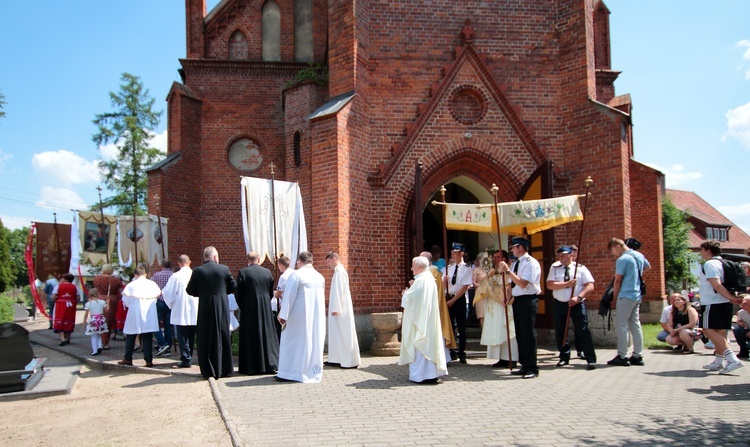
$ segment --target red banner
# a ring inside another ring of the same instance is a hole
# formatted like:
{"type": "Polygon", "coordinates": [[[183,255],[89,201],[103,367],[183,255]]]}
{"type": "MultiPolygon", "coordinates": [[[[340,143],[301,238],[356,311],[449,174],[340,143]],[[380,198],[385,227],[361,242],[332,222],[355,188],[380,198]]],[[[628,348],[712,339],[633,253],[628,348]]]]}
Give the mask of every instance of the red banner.
{"type": "Polygon", "coordinates": [[[36,227],[35,224],[32,224],[29,234],[25,250],[24,256],[27,267],[31,292],[35,304],[41,314],[48,318],[52,318],[47,313],[46,307],[39,294],[39,292],[36,286],[36,281],[33,256],[33,247],[34,235],[36,227]]]}
{"type": "Polygon", "coordinates": [[[47,223],[43,223],[35,222],[37,235],[36,240],[36,247],[35,272],[37,277],[42,281],[46,281],[50,275],[56,277],[69,271],[71,254],[70,245],[71,225],[67,224],[47,223]]]}

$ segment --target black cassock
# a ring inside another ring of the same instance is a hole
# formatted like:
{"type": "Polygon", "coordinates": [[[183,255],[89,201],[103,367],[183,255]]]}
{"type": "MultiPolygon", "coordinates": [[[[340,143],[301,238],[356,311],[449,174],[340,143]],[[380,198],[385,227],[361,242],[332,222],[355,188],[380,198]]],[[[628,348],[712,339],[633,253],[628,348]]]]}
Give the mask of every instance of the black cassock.
{"type": "Polygon", "coordinates": [[[227,293],[235,293],[236,283],[227,266],[208,260],[204,264],[194,269],[186,290],[188,294],[199,298],[198,312],[196,329],[198,357],[201,373],[204,379],[230,376],[233,371],[231,336],[229,328],[229,314],[227,293]]]}
{"type": "Polygon", "coordinates": [[[237,281],[237,291],[236,298],[240,311],[239,342],[239,358],[238,371],[242,374],[273,374],[278,367],[279,343],[271,307],[271,302],[274,286],[274,279],[272,273],[267,269],[259,265],[254,264],[240,270],[237,281]]]}

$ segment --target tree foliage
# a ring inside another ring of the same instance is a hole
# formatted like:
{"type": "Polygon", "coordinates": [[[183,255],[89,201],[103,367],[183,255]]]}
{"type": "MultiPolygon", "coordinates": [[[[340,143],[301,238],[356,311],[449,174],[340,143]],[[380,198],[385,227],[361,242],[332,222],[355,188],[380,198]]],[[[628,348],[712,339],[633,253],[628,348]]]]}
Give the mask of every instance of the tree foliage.
{"type": "Polygon", "coordinates": [[[678,209],[666,196],[662,203],[663,248],[665,267],[665,277],[667,290],[680,291],[686,286],[689,288],[697,285],[697,279],[691,274],[690,265],[698,260],[698,255],[690,250],[689,243],[689,234],[693,227],[687,220],[691,217],[690,213],[678,209]]]}
{"type": "Polygon", "coordinates": [[[6,114],[4,110],[3,111],[4,106],[6,103],[4,95],[1,90],[0,92],[0,118],[4,118],[6,114]]]}
{"type": "Polygon", "coordinates": [[[133,214],[135,205],[135,213],[140,215],[145,214],[147,195],[147,177],[143,169],[153,164],[163,155],[158,149],[149,147],[149,143],[159,122],[162,111],[153,111],[154,100],[137,76],[127,73],[122,73],[119,93],[110,92],[109,96],[113,111],[97,115],[93,121],[99,131],[92,136],[92,140],[99,146],[113,143],[118,149],[117,155],[111,160],[100,158],[99,165],[102,171],[105,185],[115,194],[103,200],[104,207],[116,207],[119,214],[133,214]]]}
{"type": "Polygon", "coordinates": [[[25,248],[27,243],[30,230],[28,226],[8,232],[8,240],[7,238],[10,253],[11,265],[14,281],[14,285],[18,287],[29,285],[28,272],[25,260],[25,248]]]}
{"type": "Polygon", "coordinates": [[[14,283],[13,270],[11,266],[12,264],[8,242],[10,232],[2,223],[0,219],[0,293],[2,293],[10,288],[14,283]]]}

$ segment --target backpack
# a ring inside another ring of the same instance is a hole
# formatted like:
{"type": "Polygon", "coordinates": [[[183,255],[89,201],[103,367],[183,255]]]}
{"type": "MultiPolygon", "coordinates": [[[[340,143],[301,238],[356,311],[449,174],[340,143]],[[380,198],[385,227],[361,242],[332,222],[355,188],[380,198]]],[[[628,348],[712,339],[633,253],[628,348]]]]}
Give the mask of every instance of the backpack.
{"type": "MultiPolygon", "coordinates": [[[[740,293],[747,291],[747,278],[744,270],[739,263],[729,260],[721,258],[720,261],[722,265],[724,273],[724,279],[721,284],[732,294],[740,293]]],[[[705,270],[702,264],[701,269],[702,272],[705,276],[705,270]]]]}
{"type": "Polygon", "coordinates": [[[611,305],[614,298],[613,290],[614,278],[609,282],[606,288],[604,293],[601,298],[599,305],[599,309],[598,314],[603,317],[608,319],[608,329],[605,330],[611,330],[611,322],[612,318],[611,313],[611,305]]]}
{"type": "Polygon", "coordinates": [[[644,281],[643,282],[641,269],[638,263],[637,257],[629,251],[625,253],[627,253],[636,260],[636,269],[638,273],[639,284],[641,296],[642,298],[646,296],[647,291],[647,287],[645,282],[644,281]]]}

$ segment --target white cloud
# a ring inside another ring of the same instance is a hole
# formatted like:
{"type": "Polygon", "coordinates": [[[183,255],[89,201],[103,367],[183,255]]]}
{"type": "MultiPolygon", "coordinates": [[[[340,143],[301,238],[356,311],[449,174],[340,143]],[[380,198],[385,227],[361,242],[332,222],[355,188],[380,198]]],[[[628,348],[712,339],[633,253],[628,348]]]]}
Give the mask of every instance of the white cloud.
{"type": "Polygon", "coordinates": [[[41,207],[48,208],[84,210],[88,208],[88,206],[81,197],[81,196],[71,189],[47,186],[42,186],[40,194],[40,200],[36,202],[36,205],[41,207]]]}
{"type": "MultiPolygon", "coordinates": [[[[164,130],[162,133],[154,134],[150,140],[149,145],[152,147],[156,148],[165,155],[167,151],[167,137],[168,131],[164,130]]],[[[115,143],[110,143],[99,147],[101,158],[106,161],[115,159],[118,154],[119,150],[115,143]]]]}
{"type": "Polygon", "coordinates": [[[5,227],[11,230],[19,229],[25,227],[30,227],[34,219],[28,217],[16,216],[0,215],[0,219],[5,227]]]}
{"type": "Polygon", "coordinates": [[[696,171],[686,172],[684,166],[680,164],[675,164],[667,168],[664,168],[658,165],[651,163],[644,163],[647,165],[664,173],[667,188],[673,188],[691,181],[697,180],[703,178],[703,173],[696,171]]]}
{"type": "Polygon", "coordinates": [[[750,202],[745,204],[726,206],[720,206],[716,208],[734,223],[742,228],[746,233],[750,234],[750,202]]]}
{"type": "MultiPolygon", "coordinates": [[[[750,40],[749,40],[744,39],[739,41],[736,45],[736,47],[743,48],[745,48],[742,58],[743,61],[749,61],[750,63],[750,40]]],[[[745,79],[746,79],[750,80],[750,68],[749,70],[745,72],[745,79]]]]}
{"type": "Polygon", "coordinates": [[[723,136],[721,141],[726,141],[727,136],[737,139],[744,148],[750,149],[750,102],[747,103],[737,107],[728,111],[725,116],[727,120],[727,130],[723,136]]]}
{"type": "Polygon", "coordinates": [[[4,151],[0,150],[0,173],[3,173],[5,169],[6,163],[7,162],[9,161],[14,157],[10,154],[6,154],[4,151]]]}
{"type": "Polygon", "coordinates": [[[65,187],[78,184],[95,184],[99,182],[99,170],[97,162],[87,160],[79,155],[67,150],[60,150],[56,151],[50,151],[34,154],[32,158],[32,166],[45,183],[59,185],[65,187]]]}

